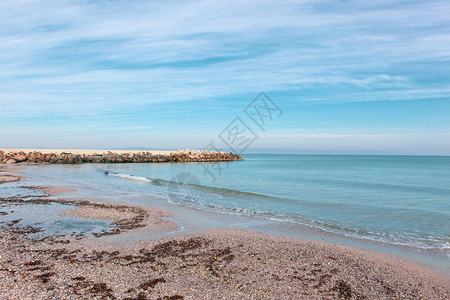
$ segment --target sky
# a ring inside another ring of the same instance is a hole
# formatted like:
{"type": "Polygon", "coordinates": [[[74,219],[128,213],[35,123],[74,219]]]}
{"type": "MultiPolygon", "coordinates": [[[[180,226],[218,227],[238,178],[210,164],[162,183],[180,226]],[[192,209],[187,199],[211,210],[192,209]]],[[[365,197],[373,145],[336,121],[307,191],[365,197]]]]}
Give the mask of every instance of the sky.
{"type": "Polygon", "coordinates": [[[119,1],[14,0],[0,2],[0,148],[60,148],[119,149],[139,147],[155,149],[204,148],[213,143],[216,148],[236,149],[230,141],[230,133],[239,121],[254,138],[239,151],[257,152],[262,149],[311,153],[450,155],[450,1],[119,1]],[[257,106],[262,91],[267,103],[278,110],[266,110],[264,127],[258,126],[258,116],[245,113],[257,106]]]}

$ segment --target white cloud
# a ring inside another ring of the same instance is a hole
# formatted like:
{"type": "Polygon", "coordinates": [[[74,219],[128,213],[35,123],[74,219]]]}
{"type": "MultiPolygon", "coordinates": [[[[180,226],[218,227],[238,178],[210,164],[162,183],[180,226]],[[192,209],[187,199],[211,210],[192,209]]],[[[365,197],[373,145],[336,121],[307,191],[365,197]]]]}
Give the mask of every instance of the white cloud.
{"type": "Polygon", "coordinates": [[[127,114],[133,119],[133,112],[140,112],[157,103],[174,103],[174,111],[192,111],[190,104],[198,100],[227,98],[260,91],[299,93],[290,101],[320,101],[329,102],[430,99],[450,97],[450,87],[444,79],[449,72],[436,75],[432,69],[404,70],[400,66],[418,62],[436,62],[449,64],[450,36],[447,29],[450,24],[450,15],[443,13],[450,10],[449,1],[405,2],[379,1],[375,2],[349,1],[345,2],[325,1],[116,1],[46,1],[18,0],[0,2],[0,123],[21,118],[50,116],[71,118],[96,117],[103,120],[109,115],[127,114]],[[328,95],[302,92],[310,89],[331,91],[328,95]],[[422,79],[429,76],[434,78],[432,84],[422,79]]]}

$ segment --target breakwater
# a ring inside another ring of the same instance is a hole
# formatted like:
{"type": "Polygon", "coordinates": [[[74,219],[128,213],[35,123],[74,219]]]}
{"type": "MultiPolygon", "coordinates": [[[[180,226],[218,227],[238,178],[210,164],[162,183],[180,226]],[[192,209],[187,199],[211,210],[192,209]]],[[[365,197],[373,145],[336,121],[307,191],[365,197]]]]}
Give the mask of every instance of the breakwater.
{"type": "Polygon", "coordinates": [[[174,162],[210,162],[233,161],[243,160],[240,156],[232,153],[219,152],[215,151],[199,150],[186,150],[173,151],[168,154],[154,154],[149,151],[116,153],[118,152],[108,151],[104,153],[87,153],[89,154],[63,152],[59,153],[27,152],[22,151],[14,152],[6,152],[0,149],[0,163],[6,164],[25,163],[38,163],[61,164],[101,163],[151,163],[174,162]]]}

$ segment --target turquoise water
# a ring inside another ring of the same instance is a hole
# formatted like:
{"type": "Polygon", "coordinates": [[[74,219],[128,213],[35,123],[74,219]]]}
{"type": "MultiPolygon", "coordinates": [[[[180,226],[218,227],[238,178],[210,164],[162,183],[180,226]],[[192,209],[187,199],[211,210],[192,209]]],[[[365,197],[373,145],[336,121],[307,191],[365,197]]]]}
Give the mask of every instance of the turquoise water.
{"type": "Polygon", "coordinates": [[[449,231],[450,217],[450,157],[400,156],[348,156],[326,155],[258,155],[243,155],[244,161],[225,163],[102,164],[39,167],[44,175],[56,179],[102,190],[124,193],[156,196],[169,202],[227,214],[239,214],[255,216],[259,218],[310,225],[335,233],[390,243],[430,249],[448,249],[450,245],[449,231]],[[216,167],[221,167],[220,174],[216,167]],[[205,173],[206,168],[212,173],[205,173]]]}

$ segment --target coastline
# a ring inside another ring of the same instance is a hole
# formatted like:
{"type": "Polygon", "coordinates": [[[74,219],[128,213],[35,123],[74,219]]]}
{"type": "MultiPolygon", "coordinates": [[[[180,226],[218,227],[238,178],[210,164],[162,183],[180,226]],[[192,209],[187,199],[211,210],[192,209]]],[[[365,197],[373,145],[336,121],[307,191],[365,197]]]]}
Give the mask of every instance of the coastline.
{"type": "MultiPolygon", "coordinates": [[[[51,236],[39,241],[20,231],[20,221],[10,226],[2,225],[2,272],[7,276],[1,282],[2,290],[12,297],[31,290],[34,298],[58,297],[63,295],[75,297],[94,297],[142,299],[146,297],[171,299],[212,298],[218,297],[247,299],[254,298],[292,297],[307,298],[312,297],[351,298],[366,297],[370,299],[395,297],[436,299],[449,297],[448,277],[426,267],[401,259],[370,251],[316,241],[310,241],[242,230],[219,229],[190,233],[168,238],[132,241],[125,243],[110,242],[106,237],[89,237],[51,236]],[[21,276],[22,283],[19,287],[15,281],[21,276]]],[[[140,226],[132,226],[117,232],[112,229],[113,236],[151,230],[166,232],[176,229],[176,225],[166,219],[168,211],[146,207],[137,222],[140,226]],[[159,226],[160,222],[169,226],[159,226]]],[[[128,213],[118,215],[113,207],[120,204],[86,204],[84,209],[76,208],[67,214],[79,217],[105,218],[117,223],[131,219],[142,207],[127,204],[128,213]]],[[[48,201],[74,202],[73,199],[63,200],[64,192],[71,192],[64,188],[47,188],[43,191],[52,196],[48,201]]],[[[2,167],[2,176],[10,178],[17,175],[2,167]]]]}

